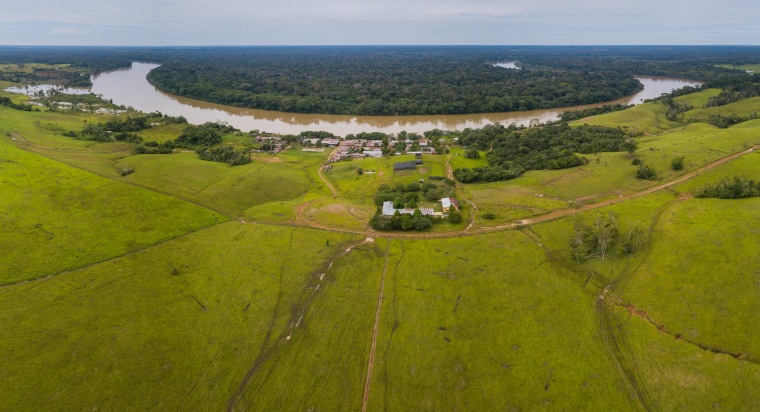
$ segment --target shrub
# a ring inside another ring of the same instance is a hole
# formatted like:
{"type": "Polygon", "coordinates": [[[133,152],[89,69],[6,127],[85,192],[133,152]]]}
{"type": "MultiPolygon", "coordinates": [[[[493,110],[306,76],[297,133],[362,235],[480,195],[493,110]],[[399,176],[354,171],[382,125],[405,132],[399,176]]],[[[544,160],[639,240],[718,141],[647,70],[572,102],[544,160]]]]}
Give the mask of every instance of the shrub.
{"type": "Polygon", "coordinates": [[[671,160],[671,166],[672,170],[682,170],[684,166],[684,158],[683,156],[679,156],[674,158],[671,160]]]}
{"type": "Polygon", "coordinates": [[[654,169],[642,163],[639,167],[636,172],[636,177],[639,179],[650,180],[654,180],[658,177],[654,169]]]}
{"type": "Polygon", "coordinates": [[[121,176],[126,176],[130,174],[134,173],[135,169],[133,166],[123,166],[119,171],[119,172],[121,176]]]}

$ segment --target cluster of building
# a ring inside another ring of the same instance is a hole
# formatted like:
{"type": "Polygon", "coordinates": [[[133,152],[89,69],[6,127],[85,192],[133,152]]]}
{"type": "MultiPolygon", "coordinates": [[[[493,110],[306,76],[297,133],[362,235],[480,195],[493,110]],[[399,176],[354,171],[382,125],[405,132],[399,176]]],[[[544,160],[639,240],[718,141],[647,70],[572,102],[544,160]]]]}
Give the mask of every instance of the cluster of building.
{"type": "Polygon", "coordinates": [[[460,209],[456,199],[447,197],[440,200],[442,211],[438,212],[431,208],[421,208],[415,209],[407,208],[395,209],[392,201],[384,201],[382,208],[382,214],[386,216],[394,216],[397,212],[401,214],[408,214],[410,215],[414,214],[415,210],[419,210],[423,216],[441,217],[446,217],[452,208],[457,211],[460,209]]]}
{"type": "Polygon", "coordinates": [[[287,146],[287,142],[279,136],[256,136],[255,139],[257,143],[268,144],[271,146],[266,150],[253,150],[253,152],[264,152],[276,154],[283,150],[287,146]]]}
{"type": "MultiPolygon", "coordinates": [[[[386,147],[382,140],[377,140],[352,139],[353,140],[343,140],[338,143],[338,148],[332,155],[328,161],[333,162],[344,160],[360,159],[369,157],[380,158],[386,153],[391,153],[396,155],[407,154],[413,154],[417,155],[428,154],[435,154],[436,152],[426,139],[415,140],[407,139],[390,139],[386,147]]],[[[321,143],[325,146],[325,138],[321,143]]]]}
{"type": "MultiPolygon", "coordinates": [[[[396,139],[391,136],[386,146],[382,140],[359,139],[351,139],[345,140],[337,137],[331,138],[302,138],[301,143],[308,148],[337,148],[331,155],[327,162],[334,162],[344,160],[360,159],[369,157],[380,158],[386,153],[399,154],[414,154],[420,156],[424,154],[436,154],[435,150],[426,139],[415,140],[411,139],[396,139]]],[[[260,143],[271,143],[278,148],[274,153],[278,152],[285,141],[279,136],[255,136],[256,141],[260,143]]]]}
{"type": "Polygon", "coordinates": [[[354,139],[340,141],[337,150],[333,153],[328,161],[333,162],[344,160],[359,159],[369,157],[373,157],[378,158],[383,156],[383,142],[378,140],[354,139]]]}

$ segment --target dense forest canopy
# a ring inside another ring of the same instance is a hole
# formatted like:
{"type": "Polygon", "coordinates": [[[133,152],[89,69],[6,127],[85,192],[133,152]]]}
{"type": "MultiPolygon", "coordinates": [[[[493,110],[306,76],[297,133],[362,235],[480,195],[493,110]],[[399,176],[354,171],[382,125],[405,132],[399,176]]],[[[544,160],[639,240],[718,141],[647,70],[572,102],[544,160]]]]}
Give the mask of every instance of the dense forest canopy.
{"type": "Polygon", "coordinates": [[[212,55],[184,56],[152,71],[148,80],[166,92],[228,105],[289,112],[371,115],[450,114],[531,110],[603,102],[629,95],[642,87],[632,76],[611,71],[515,70],[494,67],[493,63],[510,57],[503,50],[487,48],[318,48],[314,49],[291,49],[213,50],[212,55]]]}
{"type": "Polygon", "coordinates": [[[720,105],[758,94],[757,79],[743,71],[717,67],[728,64],[738,65],[760,62],[760,47],[668,46],[409,46],[232,47],[0,47],[0,63],[70,64],[70,75],[55,79],[46,76],[52,71],[0,72],[0,80],[28,83],[50,80],[63,85],[90,85],[89,75],[129,66],[132,61],[155,62],[163,65],[149,74],[149,80],[165,92],[233,106],[292,112],[370,115],[446,114],[516,111],[562,107],[610,101],[633,93],[642,87],[633,75],[650,75],[686,78],[705,82],[708,87],[719,87],[727,91],[710,103],[720,105]],[[520,70],[493,67],[493,63],[515,61],[520,70]]]}

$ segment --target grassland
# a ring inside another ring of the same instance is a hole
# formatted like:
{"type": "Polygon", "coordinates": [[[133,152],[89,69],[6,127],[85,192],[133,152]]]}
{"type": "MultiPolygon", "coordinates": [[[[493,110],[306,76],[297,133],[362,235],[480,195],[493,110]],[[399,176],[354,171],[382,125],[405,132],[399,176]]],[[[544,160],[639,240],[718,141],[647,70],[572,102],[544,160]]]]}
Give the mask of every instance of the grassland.
{"type": "Polygon", "coordinates": [[[378,342],[380,366],[373,377],[371,404],[373,410],[414,409],[430,410],[453,409],[457,410],[586,409],[625,409],[628,403],[596,337],[592,313],[593,297],[578,285],[556,274],[541,249],[521,232],[460,239],[427,241],[397,241],[392,244],[386,290],[387,295],[378,342]]]}
{"type": "Polygon", "coordinates": [[[543,214],[552,210],[567,208],[632,194],[663,181],[669,181],[728,155],[760,144],[760,139],[755,128],[735,126],[729,129],[721,129],[701,122],[667,130],[654,136],[644,136],[637,139],[639,147],[634,156],[624,153],[602,153],[595,155],[586,155],[590,162],[586,165],[574,168],[559,170],[531,171],[516,179],[504,182],[465,185],[463,189],[465,196],[476,204],[480,213],[493,213],[497,218],[490,220],[481,219],[476,222],[482,226],[500,225],[510,221],[543,214]],[[658,172],[658,181],[638,180],[635,175],[637,166],[630,164],[635,156],[658,172]],[[685,162],[683,170],[673,171],[670,166],[672,158],[683,155],[685,162]]]}
{"type": "MultiPolygon", "coordinates": [[[[760,153],[747,154],[672,187],[639,197],[640,191],[682,177],[714,161],[760,143],[758,119],[722,129],[702,123],[667,122],[661,103],[648,103],[629,110],[582,120],[644,131],[635,155],[659,172],[659,181],[636,180],[630,154],[590,154],[587,166],[557,171],[532,171],[509,182],[459,185],[464,195],[478,206],[478,213],[496,213],[496,220],[477,219],[467,236],[455,236],[464,226],[440,226],[420,236],[368,232],[366,222],[376,209],[372,199],[380,184],[404,183],[446,175],[446,167],[477,167],[486,159],[465,159],[456,147],[449,156],[426,157],[418,170],[393,173],[393,164],[412,156],[335,163],[322,180],[318,172],[328,153],[305,153],[296,148],[273,155],[256,154],[251,164],[235,167],[199,160],[193,152],[134,156],[131,144],[82,142],[59,136],[99,117],[80,113],[19,112],[0,107],[0,376],[0,410],[362,410],[754,410],[760,399],[758,313],[760,200],[695,199],[691,195],[703,184],[738,175],[760,180],[760,153]],[[621,232],[638,225],[648,234],[645,246],[632,255],[572,262],[568,245],[577,218],[591,223],[596,212],[617,214],[621,232]],[[598,208],[515,230],[484,234],[479,229],[582,205],[598,208]],[[685,156],[684,171],[669,169],[674,156],[685,156]],[[122,177],[118,169],[130,165],[136,172],[122,177]],[[606,208],[596,202],[618,200],[606,208]]],[[[145,139],[168,139],[180,129],[163,127],[142,132],[145,139]]],[[[677,98],[699,108],[717,90],[677,98]]],[[[727,104],[717,114],[735,110],[727,104]]]]}
{"type": "Polygon", "coordinates": [[[0,250],[3,256],[3,263],[0,267],[0,284],[11,283],[72,269],[141,249],[226,220],[224,216],[170,197],[139,189],[129,185],[100,177],[19,149],[9,143],[13,137],[3,135],[0,139],[0,223],[0,250]]]}
{"type": "Polygon", "coordinates": [[[722,106],[696,109],[688,111],[684,115],[684,119],[689,120],[697,121],[699,120],[704,121],[711,115],[736,116],[747,117],[760,114],[760,97],[755,97],[722,106]]]}
{"type": "Polygon", "coordinates": [[[760,72],[760,64],[750,64],[746,65],[717,65],[718,67],[722,67],[731,69],[735,69],[752,71],[756,73],[760,72]]]}
{"type": "MultiPolygon", "coordinates": [[[[304,297],[319,283],[319,276],[331,260],[339,256],[346,244],[357,239],[346,235],[295,228],[279,228],[230,222],[126,256],[49,279],[0,289],[3,329],[0,333],[0,355],[4,361],[0,367],[4,378],[0,384],[0,408],[6,410],[39,409],[195,409],[222,410],[255,360],[260,349],[284,337],[291,329],[291,320],[303,310],[310,310],[304,297]]],[[[342,284],[343,279],[333,280],[334,272],[324,281],[342,284]]],[[[301,334],[305,327],[301,325],[295,335],[301,334]]]]}

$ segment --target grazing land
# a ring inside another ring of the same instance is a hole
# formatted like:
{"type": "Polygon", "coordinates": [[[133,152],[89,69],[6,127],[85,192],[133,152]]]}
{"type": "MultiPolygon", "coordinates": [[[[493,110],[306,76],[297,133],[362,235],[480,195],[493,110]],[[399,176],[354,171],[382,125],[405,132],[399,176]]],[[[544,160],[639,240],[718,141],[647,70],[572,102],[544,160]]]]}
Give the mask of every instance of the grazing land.
{"type": "MultiPolygon", "coordinates": [[[[493,146],[463,147],[462,139],[488,130],[446,131],[434,139],[438,154],[408,154],[330,162],[330,149],[309,152],[296,136],[276,136],[282,144],[265,151],[252,133],[223,129],[212,147],[241,149],[251,162],[239,165],[200,159],[201,150],[179,147],[152,154],[139,151],[178,141],[188,124],[150,125],[129,141],[92,141],[71,137],[88,125],[112,121],[115,115],[42,107],[37,111],[22,110],[28,96],[0,91],[12,104],[0,106],[0,361],[0,410],[632,410],[753,410],[760,401],[760,293],[760,197],[721,199],[695,197],[703,187],[725,181],[760,182],[760,120],[747,118],[760,107],[755,96],[707,108],[726,88],[710,87],[575,121],[569,127],[584,131],[583,124],[616,128],[637,144],[624,151],[573,153],[586,162],[572,168],[530,170],[510,180],[465,184],[454,179],[454,170],[494,167],[493,146]],[[389,193],[399,202],[440,211],[439,195],[458,200],[461,221],[440,220],[426,231],[374,230],[369,225],[389,193]],[[748,117],[731,125],[710,125],[710,116],[748,117]],[[653,180],[637,178],[641,163],[655,171],[653,180]],[[395,163],[418,161],[411,170],[394,170],[395,163]]],[[[45,70],[82,70],[45,59],[45,70]]],[[[682,65],[681,73],[711,73],[702,67],[682,65]]],[[[101,56],[103,67],[119,63],[101,56]]],[[[553,63],[531,54],[545,68],[553,63]]],[[[528,132],[514,127],[516,137],[528,132]]]]}

